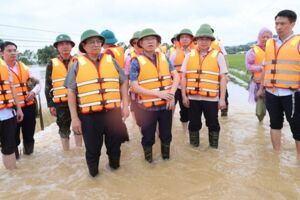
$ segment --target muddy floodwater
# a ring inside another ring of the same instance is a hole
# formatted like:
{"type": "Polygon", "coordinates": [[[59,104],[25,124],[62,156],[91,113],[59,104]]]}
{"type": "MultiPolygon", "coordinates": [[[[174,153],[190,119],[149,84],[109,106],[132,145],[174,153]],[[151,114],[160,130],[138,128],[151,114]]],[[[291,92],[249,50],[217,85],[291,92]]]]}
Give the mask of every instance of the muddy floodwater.
{"type": "MultiPolygon", "coordinates": [[[[121,166],[118,170],[112,171],[108,166],[105,146],[103,146],[99,169],[100,173],[96,178],[91,178],[88,173],[84,156],[84,148],[75,148],[73,136],[71,142],[71,150],[67,153],[62,152],[57,126],[54,122],[44,130],[36,133],[36,143],[34,155],[28,156],[21,154],[21,158],[17,162],[18,169],[13,171],[6,171],[1,163],[0,168],[0,200],[17,199],[124,199],[150,200],[177,199],[190,200],[207,199],[211,200],[220,199],[225,200],[240,199],[247,200],[268,199],[288,199],[295,200],[300,199],[300,160],[297,156],[293,139],[287,123],[283,127],[282,150],[279,154],[273,153],[269,135],[269,117],[264,118],[263,123],[259,123],[254,114],[254,106],[247,103],[247,91],[239,86],[229,83],[229,91],[230,99],[229,116],[225,118],[220,118],[221,130],[219,150],[208,148],[208,139],[207,128],[202,129],[200,135],[200,148],[192,148],[188,142],[188,136],[183,133],[180,122],[177,108],[173,123],[173,140],[171,146],[171,159],[167,161],[162,160],[160,153],[160,144],[157,139],[154,148],[154,163],[150,164],[144,161],[142,148],[140,143],[141,137],[138,129],[131,117],[126,121],[130,136],[130,141],[122,145],[121,166]]],[[[46,119],[50,121],[54,119],[46,119]]]]}

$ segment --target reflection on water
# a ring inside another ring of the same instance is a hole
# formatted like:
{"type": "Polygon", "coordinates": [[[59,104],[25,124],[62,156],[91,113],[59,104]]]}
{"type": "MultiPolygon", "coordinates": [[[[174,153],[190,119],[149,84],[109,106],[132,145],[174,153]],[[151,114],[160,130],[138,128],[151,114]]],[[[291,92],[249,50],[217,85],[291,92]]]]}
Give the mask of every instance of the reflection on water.
{"type": "Polygon", "coordinates": [[[148,199],[158,200],[163,199],[226,199],[300,199],[300,161],[297,157],[294,143],[288,127],[286,123],[283,130],[283,151],[279,154],[273,153],[269,137],[268,117],[266,117],[263,123],[258,123],[254,111],[254,106],[247,104],[247,93],[244,89],[229,83],[230,99],[229,118],[220,118],[221,128],[221,133],[219,149],[215,150],[208,147],[208,136],[206,127],[201,132],[200,148],[192,148],[188,143],[188,136],[183,134],[177,113],[175,116],[173,126],[173,140],[171,148],[171,160],[163,161],[160,156],[160,146],[158,141],[154,147],[154,164],[144,162],[139,132],[132,119],[128,119],[126,123],[129,130],[131,140],[122,146],[121,168],[115,172],[109,169],[104,146],[100,163],[100,175],[95,178],[89,177],[84,157],[84,149],[74,147],[74,142],[71,143],[72,149],[66,153],[62,152],[56,124],[51,124],[45,131],[36,133],[36,149],[32,156],[21,155],[21,159],[17,163],[18,169],[11,172],[5,170],[1,164],[0,171],[0,199],[148,199]]]}

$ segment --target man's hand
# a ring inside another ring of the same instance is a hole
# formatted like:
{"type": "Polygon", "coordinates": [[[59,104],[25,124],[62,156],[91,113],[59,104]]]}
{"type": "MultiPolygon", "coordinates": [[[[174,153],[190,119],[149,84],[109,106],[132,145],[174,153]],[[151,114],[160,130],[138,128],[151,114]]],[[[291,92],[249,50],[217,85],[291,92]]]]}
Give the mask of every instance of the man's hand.
{"type": "Polygon", "coordinates": [[[31,91],[27,94],[26,99],[26,101],[32,101],[35,97],[35,93],[32,91],[31,91]]]}
{"type": "Polygon", "coordinates": [[[22,109],[17,109],[16,118],[17,116],[17,122],[21,122],[23,119],[24,115],[22,111],[22,109]]]}
{"type": "Polygon", "coordinates": [[[128,106],[126,106],[122,108],[122,116],[124,122],[129,116],[130,112],[128,106]]]}
{"type": "Polygon", "coordinates": [[[54,107],[49,107],[49,108],[51,115],[56,117],[57,113],[56,112],[56,108],[54,107]]]}
{"type": "Polygon", "coordinates": [[[79,118],[74,118],[76,119],[72,119],[72,129],[75,135],[81,135],[82,133],[82,129],[81,122],[79,118]]]}
{"type": "Polygon", "coordinates": [[[188,97],[185,95],[183,95],[182,98],[183,105],[187,108],[189,108],[190,105],[188,97]]]}

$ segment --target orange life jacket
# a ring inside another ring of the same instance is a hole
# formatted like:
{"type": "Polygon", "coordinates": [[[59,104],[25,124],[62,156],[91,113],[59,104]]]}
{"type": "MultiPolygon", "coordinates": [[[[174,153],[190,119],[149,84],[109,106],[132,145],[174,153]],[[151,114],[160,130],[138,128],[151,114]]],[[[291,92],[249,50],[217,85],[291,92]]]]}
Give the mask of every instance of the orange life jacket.
{"type": "MultiPolygon", "coordinates": [[[[254,64],[258,65],[262,65],[263,59],[264,61],[265,51],[258,46],[254,44],[252,48],[255,54],[255,59],[254,64]]],[[[252,73],[253,79],[256,83],[261,83],[261,78],[262,72],[260,71],[256,71],[252,73]]]]}
{"type": "Polygon", "coordinates": [[[213,49],[221,52],[220,42],[218,40],[214,40],[211,44],[211,48],[213,49]]]}
{"type": "MultiPolygon", "coordinates": [[[[169,64],[166,57],[163,53],[156,52],[156,66],[146,57],[142,55],[138,56],[137,58],[139,65],[140,69],[138,79],[138,84],[142,87],[146,89],[159,91],[170,90],[172,84],[171,75],[169,68],[169,64]]],[[[143,106],[147,108],[155,106],[161,106],[166,104],[166,101],[156,96],[140,95],[140,93],[138,98],[139,98],[138,102],[142,104],[143,106]]]]}
{"type": "Polygon", "coordinates": [[[264,86],[268,88],[282,88],[287,89],[296,90],[300,88],[300,56],[298,48],[300,41],[300,35],[295,35],[289,39],[279,48],[276,47],[276,43],[274,39],[269,39],[266,44],[265,59],[265,67],[264,86]]]}
{"type": "Polygon", "coordinates": [[[53,99],[52,97],[54,103],[60,103],[69,101],[67,96],[68,92],[67,88],[64,87],[64,82],[71,65],[72,65],[77,58],[72,56],[68,64],[67,69],[66,67],[62,61],[58,58],[53,58],[52,61],[52,73],[51,77],[52,83],[52,89],[51,91],[53,95],[53,99]]]}
{"type": "Polygon", "coordinates": [[[121,98],[120,93],[120,88],[119,73],[116,69],[112,59],[111,55],[102,54],[102,56],[98,67],[89,59],[85,56],[78,56],[78,69],[76,77],[77,91],[78,107],[80,112],[84,114],[86,113],[99,112],[105,109],[108,110],[120,107],[121,98]]]}
{"type": "Polygon", "coordinates": [[[29,91],[28,89],[27,82],[29,78],[29,73],[28,68],[25,64],[21,62],[17,62],[18,74],[16,73],[12,70],[11,71],[13,79],[13,84],[16,90],[16,93],[18,98],[18,102],[22,108],[23,107],[28,106],[34,104],[34,100],[28,101],[26,101],[26,97],[29,91]]]}
{"type": "Polygon", "coordinates": [[[134,50],[130,52],[130,56],[131,60],[137,58],[137,57],[139,54],[134,50]]]}
{"type": "Polygon", "coordinates": [[[14,101],[9,80],[9,75],[8,68],[5,62],[0,58],[0,110],[6,108],[12,108],[14,105],[14,101]]]}
{"type": "Polygon", "coordinates": [[[124,68],[125,64],[124,59],[124,51],[123,47],[119,46],[113,46],[115,47],[110,47],[106,49],[105,49],[104,53],[106,53],[109,49],[113,54],[115,56],[113,56],[116,61],[117,61],[121,68],[124,68]]]}
{"type": "MultiPolygon", "coordinates": [[[[174,66],[177,71],[179,73],[180,79],[182,75],[181,69],[182,65],[182,64],[184,60],[185,56],[185,53],[183,49],[181,48],[177,48],[176,51],[176,56],[174,62],[174,66]]],[[[192,47],[189,47],[189,51],[191,48],[192,47]]]]}
{"type": "Polygon", "coordinates": [[[173,46],[171,47],[170,47],[168,55],[169,55],[170,58],[171,56],[176,50],[177,49],[173,46]]]}
{"type": "Polygon", "coordinates": [[[217,57],[220,52],[216,50],[212,50],[201,60],[198,51],[193,49],[190,54],[189,60],[187,64],[186,72],[187,84],[187,93],[191,95],[198,95],[208,97],[217,97],[219,94],[219,89],[220,81],[219,76],[220,70],[218,64],[217,57]]]}

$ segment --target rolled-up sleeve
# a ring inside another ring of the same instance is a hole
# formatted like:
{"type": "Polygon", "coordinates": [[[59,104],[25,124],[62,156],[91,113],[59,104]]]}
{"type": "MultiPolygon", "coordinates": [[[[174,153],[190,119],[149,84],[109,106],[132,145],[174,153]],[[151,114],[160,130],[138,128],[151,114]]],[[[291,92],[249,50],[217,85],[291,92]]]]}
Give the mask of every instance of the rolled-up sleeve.
{"type": "Polygon", "coordinates": [[[75,90],[77,88],[76,81],[76,74],[78,66],[78,62],[74,62],[71,66],[70,70],[69,70],[64,83],[64,86],[67,88],[75,90]]]}
{"type": "Polygon", "coordinates": [[[139,64],[137,60],[138,59],[134,59],[133,61],[132,59],[130,70],[130,80],[132,81],[136,81],[138,79],[139,69],[139,64]]]}

